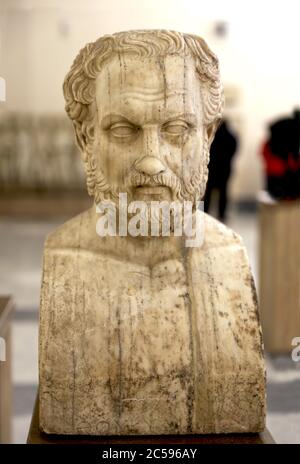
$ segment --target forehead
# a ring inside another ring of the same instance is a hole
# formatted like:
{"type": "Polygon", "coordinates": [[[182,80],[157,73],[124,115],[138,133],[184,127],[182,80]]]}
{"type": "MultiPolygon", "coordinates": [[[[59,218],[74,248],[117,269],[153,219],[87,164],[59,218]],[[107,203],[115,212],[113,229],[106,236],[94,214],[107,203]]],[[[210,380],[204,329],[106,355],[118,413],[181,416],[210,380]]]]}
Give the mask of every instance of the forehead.
{"type": "Polygon", "coordinates": [[[105,64],[96,79],[96,98],[98,111],[102,115],[115,112],[120,113],[126,117],[141,118],[145,119],[158,116],[165,117],[174,113],[192,113],[200,115],[202,107],[201,100],[201,88],[200,81],[196,74],[194,60],[190,57],[183,57],[175,55],[162,57],[139,58],[128,54],[123,54],[113,57],[105,64]]]}

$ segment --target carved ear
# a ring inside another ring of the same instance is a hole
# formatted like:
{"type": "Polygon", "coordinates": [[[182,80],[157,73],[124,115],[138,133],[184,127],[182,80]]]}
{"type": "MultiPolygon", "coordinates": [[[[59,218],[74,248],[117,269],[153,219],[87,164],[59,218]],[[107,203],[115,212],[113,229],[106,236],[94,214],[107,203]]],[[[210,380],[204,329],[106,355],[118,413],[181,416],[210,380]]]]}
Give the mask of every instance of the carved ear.
{"type": "Polygon", "coordinates": [[[207,130],[208,142],[209,148],[214,138],[216,132],[221,123],[221,118],[218,118],[211,123],[207,125],[206,130],[207,130]]]}

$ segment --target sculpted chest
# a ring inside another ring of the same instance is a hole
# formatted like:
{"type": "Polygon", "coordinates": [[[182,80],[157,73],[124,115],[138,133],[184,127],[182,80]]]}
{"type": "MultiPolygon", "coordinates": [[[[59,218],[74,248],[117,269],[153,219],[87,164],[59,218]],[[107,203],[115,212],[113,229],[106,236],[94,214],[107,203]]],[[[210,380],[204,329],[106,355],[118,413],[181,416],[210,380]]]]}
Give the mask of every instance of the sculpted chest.
{"type": "Polygon", "coordinates": [[[181,261],[167,261],[152,268],[126,263],[84,251],[68,253],[50,250],[45,256],[50,272],[44,274],[44,289],[41,306],[48,309],[42,313],[41,323],[47,333],[41,336],[44,355],[44,371],[48,373],[50,390],[52,384],[63,383],[65,391],[57,402],[50,400],[53,418],[61,411],[61,401],[64,405],[64,413],[67,418],[72,408],[75,412],[69,420],[69,431],[74,427],[84,433],[85,427],[90,428],[89,416],[92,410],[98,417],[95,433],[117,433],[127,420],[128,433],[135,431],[135,421],[141,423],[142,411],[146,409],[150,410],[143,426],[145,432],[150,433],[157,407],[164,408],[169,422],[187,427],[191,414],[189,402],[189,386],[192,382],[193,371],[191,366],[193,355],[191,333],[191,304],[186,281],[186,271],[181,261]],[[126,416],[133,408],[135,412],[128,422],[126,416]],[[174,411],[176,402],[178,409],[174,411]],[[85,409],[88,413],[85,419],[85,409]]]}
{"type": "Polygon", "coordinates": [[[257,323],[257,308],[252,286],[252,279],[244,249],[238,242],[191,251],[183,261],[168,260],[151,269],[82,250],[46,249],[44,257],[44,275],[42,288],[40,338],[40,381],[41,427],[50,433],[93,434],[213,433],[225,431],[261,430],[264,426],[264,368],[261,349],[260,329],[257,323]],[[227,265],[226,275],[221,265],[224,261],[227,265]]]}

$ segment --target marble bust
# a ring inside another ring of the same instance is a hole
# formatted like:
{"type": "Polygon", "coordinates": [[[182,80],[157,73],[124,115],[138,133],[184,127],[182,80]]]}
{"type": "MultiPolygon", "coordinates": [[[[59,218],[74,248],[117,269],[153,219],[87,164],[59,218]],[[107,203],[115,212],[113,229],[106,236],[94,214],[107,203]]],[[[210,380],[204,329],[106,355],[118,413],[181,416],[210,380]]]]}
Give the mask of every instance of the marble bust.
{"type": "Polygon", "coordinates": [[[184,235],[168,234],[146,235],[120,233],[99,235],[97,231],[98,214],[96,205],[107,202],[117,205],[120,195],[126,193],[128,202],[137,201],[146,206],[158,201],[194,204],[193,216],[205,190],[210,146],[222,114],[223,98],[217,59],[201,37],[164,30],[123,32],[105,36],[82,48],[64,81],[65,110],[72,121],[86,171],[88,192],[95,198],[95,205],[89,210],[70,220],[48,236],[45,244],[41,298],[39,367],[40,371],[40,427],[46,433],[98,435],[222,433],[262,431],[265,424],[265,373],[262,342],[255,289],[245,249],[240,237],[228,228],[204,213],[200,213],[205,227],[201,246],[186,247],[184,235]]]}

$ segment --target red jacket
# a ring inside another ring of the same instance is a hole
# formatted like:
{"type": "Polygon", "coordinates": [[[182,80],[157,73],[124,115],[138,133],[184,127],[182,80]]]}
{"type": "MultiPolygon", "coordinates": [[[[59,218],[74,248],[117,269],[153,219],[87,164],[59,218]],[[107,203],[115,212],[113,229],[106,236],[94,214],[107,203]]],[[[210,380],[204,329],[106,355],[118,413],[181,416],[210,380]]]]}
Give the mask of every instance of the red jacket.
{"type": "Polygon", "coordinates": [[[262,149],[262,154],[264,161],[265,169],[267,176],[277,176],[279,177],[284,175],[288,171],[293,171],[295,172],[300,169],[300,156],[297,161],[294,158],[292,153],[289,154],[287,160],[285,160],[273,154],[270,147],[269,142],[264,142],[262,149]]]}

